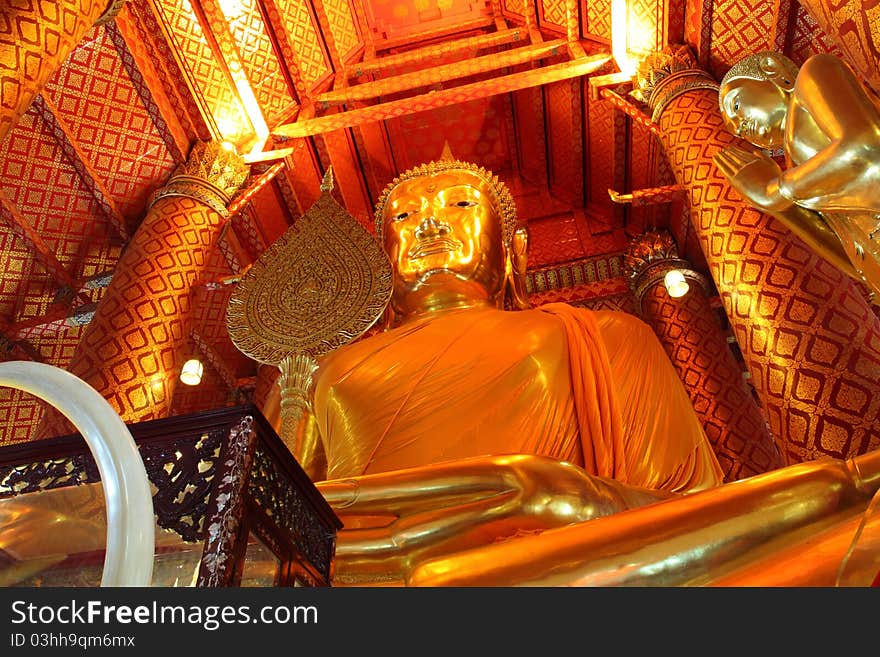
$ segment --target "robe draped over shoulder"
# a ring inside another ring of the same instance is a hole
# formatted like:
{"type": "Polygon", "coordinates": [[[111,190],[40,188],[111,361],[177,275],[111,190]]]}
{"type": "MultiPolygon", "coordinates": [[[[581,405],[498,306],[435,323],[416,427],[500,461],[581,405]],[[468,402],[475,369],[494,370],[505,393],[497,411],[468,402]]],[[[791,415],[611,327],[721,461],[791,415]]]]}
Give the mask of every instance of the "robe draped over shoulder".
{"type": "Polygon", "coordinates": [[[452,310],[361,340],[328,354],[319,363],[314,393],[315,415],[326,454],[330,479],[381,472],[476,456],[524,453],[548,456],[582,466],[587,472],[637,486],[674,491],[694,490],[721,483],[722,473],[679,378],[650,328],[635,317],[616,312],[596,312],[560,304],[551,304],[527,311],[503,311],[489,308],[452,310]]]}

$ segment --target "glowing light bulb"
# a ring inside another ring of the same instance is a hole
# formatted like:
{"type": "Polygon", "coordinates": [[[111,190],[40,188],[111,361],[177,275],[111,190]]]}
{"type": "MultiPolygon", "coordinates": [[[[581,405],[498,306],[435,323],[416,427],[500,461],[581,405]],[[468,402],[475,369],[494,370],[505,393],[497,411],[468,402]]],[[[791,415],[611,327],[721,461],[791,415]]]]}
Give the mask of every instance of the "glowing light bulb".
{"type": "Polygon", "coordinates": [[[180,375],[180,381],[187,385],[198,385],[202,378],[204,366],[197,358],[193,358],[186,361],[183,366],[180,375]]]}
{"type": "Polygon", "coordinates": [[[683,274],[680,270],[672,269],[665,274],[664,281],[665,286],[670,297],[676,298],[684,296],[689,291],[689,285],[685,279],[683,274]]]}

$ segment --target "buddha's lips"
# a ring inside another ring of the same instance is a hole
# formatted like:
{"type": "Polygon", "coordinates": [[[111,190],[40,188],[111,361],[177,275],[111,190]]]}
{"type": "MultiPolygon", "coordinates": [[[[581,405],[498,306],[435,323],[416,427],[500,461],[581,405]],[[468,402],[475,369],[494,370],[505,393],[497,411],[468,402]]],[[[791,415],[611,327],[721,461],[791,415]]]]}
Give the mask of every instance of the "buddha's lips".
{"type": "Polygon", "coordinates": [[[448,238],[437,238],[417,241],[408,252],[408,258],[418,258],[445,252],[453,252],[460,249],[464,246],[459,240],[448,238]]]}

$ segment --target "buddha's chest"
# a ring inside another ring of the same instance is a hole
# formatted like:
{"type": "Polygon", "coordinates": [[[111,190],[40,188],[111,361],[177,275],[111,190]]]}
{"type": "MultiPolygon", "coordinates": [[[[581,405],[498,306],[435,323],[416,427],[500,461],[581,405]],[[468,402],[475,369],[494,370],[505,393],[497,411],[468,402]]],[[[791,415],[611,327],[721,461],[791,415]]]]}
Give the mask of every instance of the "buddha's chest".
{"type": "Polygon", "coordinates": [[[567,344],[564,332],[551,316],[523,313],[505,313],[479,322],[463,316],[460,321],[436,322],[358,345],[337,355],[346,357],[323,362],[315,394],[316,414],[326,441],[329,461],[369,458],[375,460],[393,454],[397,464],[498,451],[535,451],[532,446],[546,443],[548,437],[570,433],[572,403],[567,344]]]}

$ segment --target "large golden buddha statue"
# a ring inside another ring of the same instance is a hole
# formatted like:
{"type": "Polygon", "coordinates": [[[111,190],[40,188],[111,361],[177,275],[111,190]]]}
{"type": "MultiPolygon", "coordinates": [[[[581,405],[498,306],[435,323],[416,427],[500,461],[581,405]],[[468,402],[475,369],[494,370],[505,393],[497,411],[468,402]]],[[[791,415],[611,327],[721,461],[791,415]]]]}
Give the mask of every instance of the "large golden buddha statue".
{"type": "Polygon", "coordinates": [[[714,157],[717,165],[746,200],[777,217],[823,256],[854,277],[863,279],[880,296],[880,102],[859,80],[843,60],[828,54],[813,55],[800,68],[779,52],[763,51],[740,60],[725,75],[718,90],[720,107],[728,129],[760,149],[783,149],[787,163],[784,169],[765,152],[730,145],[714,157]]]}
{"type": "MultiPolygon", "coordinates": [[[[512,199],[504,184],[483,169],[458,161],[439,161],[407,171],[387,187],[376,207],[377,232],[394,266],[394,283],[384,331],[332,351],[320,359],[313,389],[313,413],[300,431],[298,457],[345,524],[338,536],[334,584],[452,584],[583,583],[584,570],[609,550],[581,540],[581,531],[593,532],[628,551],[644,552],[654,541],[667,542],[652,558],[664,560],[670,537],[681,531],[672,560],[686,568],[699,556],[705,565],[732,560],[731,540],[713,540],[704,527],[719,523],[721,533],[752,531],[742,547],[850,508],[855,499],[867,503],[877,485],[877,464],[828,463],[791,474],[802,486],[788,497],[779,477],[750,486],[721,485],[721,471],[681,383],[652,331],[641,321],[624,313],[587,311],[556,303],[528,310],[522,286],[527,235],[517,227],[512,199]],[[796,498],[808,491],[818,499],[805,505],[796,498]]],[[[655,583],[670,583],[665,570],[652,563],[655,583]]]]}

